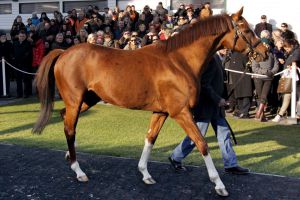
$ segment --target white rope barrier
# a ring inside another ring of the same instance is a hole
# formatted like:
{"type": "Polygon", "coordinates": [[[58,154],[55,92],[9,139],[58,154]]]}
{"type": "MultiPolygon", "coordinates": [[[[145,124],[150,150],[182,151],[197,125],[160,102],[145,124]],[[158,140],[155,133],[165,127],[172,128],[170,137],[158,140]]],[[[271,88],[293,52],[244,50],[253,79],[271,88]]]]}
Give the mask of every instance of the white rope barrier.
{"type": "Polygon", "coordinates": [[[36,73],[30,73],[19,69],[15,67],[11,64],[6,61],[5,60],[6,64],[7,64],[14,69],[25,74],[32,75],[36,75],[36,73]]]}
{"type": "MultiPolygon", "coordinates": [[[[296,81],[298,81],[297,73],[297,69],[300,74],[300,68],[296,66],[296,64],[294,61],[290,67],[290,68],[282,70],[282,71],[275,74],[273,75],[276,76],[277,76],[284,73],[289,70],[290,70],[292,80],[292,84],[291,101],[291,117],[292,119],[296,119],[296,106],[297,102],[296,95],[296,81]]],[[[251,73],[234,70],[229,69],[225,69],[225,70],[230,72],[242,74],[249,75],[253,77],[259,77],[266,78],[269,76],[259,74],[251,73]]],[[[300,112],[299,110],[298,112],[300,112]]]]}
{"type": "MultiPolygon", "coordinates": [[[[267,75],[263,75],[259,74],[251,73],[246,72],[245,74],[247,75],[259,77],[265,78],[269,77],[267,75]]],[[[235,73],[244,74],[244,73],[243,71],[239,71],[230,69],[224,69],[227,71],[235,73]]],[[[275,74],[273,75],[275,76],[279,75],[283,73],[287,70],[289,69],[286,69],[282,71],[275,74]]]]}

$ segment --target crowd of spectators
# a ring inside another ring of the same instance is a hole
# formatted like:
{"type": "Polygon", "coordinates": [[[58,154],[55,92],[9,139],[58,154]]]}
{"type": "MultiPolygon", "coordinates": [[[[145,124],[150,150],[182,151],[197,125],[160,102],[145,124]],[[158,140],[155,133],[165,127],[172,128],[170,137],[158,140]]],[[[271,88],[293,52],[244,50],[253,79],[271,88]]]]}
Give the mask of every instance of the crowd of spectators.
{"type": "MultiPolygon", "coordinates": [[[[226,68],[240,71],[251,72],[257,75],[240,77],[242,76],[240,74],[232,73],[228,73],[227,87],[230,92],[235,86],[233,94],[230,98],[230,105],[227,111],[229,113],[233,112],[233,115],[239,118],[244,119],[250,118],[249,112],[253,102],[255,102],[256,110],[255,119],[259,120],[263,122],[268,120],[264,112],[269,111],[271,115],[277,114],[272,121],[275,122],[279,122],[284,115],[288,116],[288,108],[290,104],[290,94],[278,94],[277,91],[279,80],[281,76],[273,76],[278,72],[282,72],[285,68],[290,74],[290,68],[292,64],[291,60],[300,66],[300,53],[299,44],[295,37],[295,33],[288,29],[288,23],[282,23],[280,28],[273,30],[272,25],[267,22],[267,15],[261,15],[261,22],[255,25],[254,31],[268,50],[268,60],[258,63],[254,61],[250,64],[247,57],[237,52],[232,53],[231,57],[225,65],[226,68]],[[235,85],[236,81],[240,84],[235,85]]],[[[299,103],[299,84],[297,84],[297,97],[299,103]]],[[[300,108],[298,108],[297,115],[300,115],[300,108]]],[[[291,78],[291,74],[288,75],[287,78],[291,78]]]]}
{"type": "MultiPolygon", "coordinates": [[[[11,38],[7,38],[5,33],[1,33],[0,53],[7,61],[12,63],[19,69],[29,72],[35,72],[40,64],[43,57],[50,51],[54,49],[66,49],[74,45],[87,42],[93,44],[102,46],[127,50],[133,50],[156,42],[159,40],[166,40],[179,32],[189,24],[201,19],[211,16],[213,13],[209,2],[204,3],[202,7],[197,7],[181,4],[176,12],[170,13],[160,1],[153,11],[147,4],[141,12],[137,12],[134,5],[128,5],[125,10],[104,8],[104,12],[100,12],[97,6],[89,6],[85,9],[77,10],[75,9],[68,11],[66,17],[58,11],[54,11],[52,19],[48,18],[47,13],[41,13],[40,17],[35,13],[24,23],[21,16],[17,16],[13,23],[10,33],[11,38]]],[[[285,39],[291,40],[295,40],[295,34],[289,30],[287,23],[282,23],[279,29],[273,30],[271,25],[267,23],[267,17],[263,15],[260,23],[255,26],[255,32],[269,47],[271,55],[273,53],[280,64],[277,71],[283,69],[284,61],[287,56],[282,44],[285,39]]],[[[247,94],[247,99],[245,102],[239,95],[231,102],[241,102],[239,103],[232,103],[228,112],[234,111],[236,116],[240,118],[248,118],[249,105],[255,96],[255,89],[252,78],[247,78],[247,82],[250,86],[251,95],[247,94]],[[239,110],[247,110],[242,112],[239,110]]],[[[32,78],[19,72],[11,73],[7,72],[7,79],[16,79],[18,92],[17,97],[27,97],[32,95],[32,78]]],[[[267,95],[272,96],[268,93],[274,93],[277,79],[270,79],[273,80],[267,95]]],[[[269,104],[272,110],[277,110],[279,106],[279,101],[270,100],[273,104],[269,104]]],[[[234,93],[241,93],[240,89],[236,88],[234,93]]],[[[238,67],[242,70],[247,66],[239,65],[238,67]]],[[[235,68],[232,61],[229,67],[227,68],[235,68]]],[[[7,83],[7,90],[9,95],[9,83],[7,83]]],[[[0,87],[1,93],[2,95],[2,87],[0,87]]]]}
{"type": "Polygon", "coordinates": [[[99,45],[123,49],[136,49],[152,43],[158,40],[165,40],[173,34],[177,33],[187,24],[199,17],[206,17],[212,15],[212,11],[209,3],[206,3],[202,9],[199,8],[195,9],[191,5],[187,6],[181,4],[179,9],[174,15],[168,14],[168,10],[164,8],[162,3],[159,3],[155,10],[151,10],[149,6],[146,5],[141,13],[137,12],[134,5],[128,5],[125,10],[120,10],[117,6],[113,11],[106,7],[101,15],[97,6],[88,6],[88,8],[78,11],[74,9],[67,12],[66,17],[56,10],[53,14],[54,18],[50,20],[46,13],[41,13],[40,19],[34,12],[31,18],[28,18],[26,26],[22,21],[21,16],[17,16],[12,26],[10,34],[13,40],[18,40],[18,34],[21,30],[25,31],[28,37],[27,40],[33,44],[40,38],[44,41],[44,44],[46,53],[56,48],[66,49],[73,45],[84,42],[93,43],[99,45]]]}
{"type": "MultiPolygon", "coordinates": [[[[1,44],[1,56],[21,70],[28,72],[36,72],[40,64],[43,57],[50,51],[54,49],[66,49],[74,45],[85,42],[97,45],[128,50],[133,50],[154,43],[159,40],[165,40],[177,33],[187,25],[199,17],[204,18],[213,14],[209,3],[205,3],[204,8],[194,8],[190,5],[181,4],[179,9],[174,15],[170,14],[168,10],[164,8],[161,2],[157,5],[154,11],[147,4],[141,12],[137,12],[134,5],[128,5],[125,10],[121,10],[117,7],[113,10],[105,7],[102,13],[97,6],[89,6],[79,11],[75,9],[68,11],[66,16],[56,10],[53,14],[53,18],[50,19],[46,13],[42,12],[39,18],[35,11],[29,19],[24,23],[21,16],[17,16],[14,21],[8,39],[3,31],[1,34],[2,41],[1,44]]],[[[6,79],[16,79],[17,83],[17,98],[32,96],[32,84],[29,76],[17,71],[12,71],[15,73],[7,73],[6,79]]],[[[10,89],[8,82],[7,87],[7,93],[9,94],[10,89]]],[[[0,92],[3,94],[1,86],[0,92]]]]}

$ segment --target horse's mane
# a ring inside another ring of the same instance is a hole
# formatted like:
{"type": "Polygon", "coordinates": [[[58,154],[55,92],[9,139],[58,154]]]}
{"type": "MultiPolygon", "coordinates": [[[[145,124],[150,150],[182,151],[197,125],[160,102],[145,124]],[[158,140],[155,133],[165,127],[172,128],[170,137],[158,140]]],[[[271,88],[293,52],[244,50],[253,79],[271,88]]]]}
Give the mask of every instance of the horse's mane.
{"type": "Polygon", "coordinates": [[[177,34],[162,43],[162,44],[167,52],[171,51],[190,44],[202,36],[214,35],[227,32],[233,28],[232,20],[230,16],[226,14],[221,14],[223,15],[215,15],[202,20],[200,20],[195,23],[190,25],[177,34]]]}

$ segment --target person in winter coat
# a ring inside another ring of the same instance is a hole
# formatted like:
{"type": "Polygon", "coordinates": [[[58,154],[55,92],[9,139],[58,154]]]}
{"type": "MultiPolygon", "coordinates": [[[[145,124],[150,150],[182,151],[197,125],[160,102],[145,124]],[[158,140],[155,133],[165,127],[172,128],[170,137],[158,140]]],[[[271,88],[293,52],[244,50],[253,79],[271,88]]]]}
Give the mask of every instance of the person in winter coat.
{"type": "MultiPolygon", "coordinates": [[[[251,77],[247,75],[243,75],[232,72],[228,72],[228,93],[232,93],[230,100],[232,111],[230,112],[234,111],[234,106],[235,108],[234,116],[238,117],[239,118],[249,118],[249,111],[251,106],[251,102],[253,95],[252,81],[251,77]]],[[[230,60],[226,66],[229,69],[244,72],[250,72],[249,68],[247,64],[248,60],[247,56],[244,55],[238,52],[233,52],[230,58],[230,60]]]]}
{"type": "Polygon", "coordinates": [[[272,32],[272,26],[271,24],[267,22],[267,17],[266,15],[262,15],[261,18],[261,22],[255,25],[255,29],[254,30],[255,34],[259,37],[261,36],[261,32],[264,30],[268,30],[271,34],[272,32]]]}
{"type": "MultiPolygon", "coordinates": [[[[18,33],[19,40],[14,42],[13,45],[13,56],[14,66],[23,71],[27,72],[31,72],[32,68],[32,48],[31,44],[27,41],[26,37],[26,32],[24,31],[20,31],[19,35],[18,33]]],[[[17,89],[17,98],[21,98],[22,97],[26,98],[30,96],[32,93],[32,75],[26,74],[22,72],[18,71],[15,71],[16,75],[17,89]],[[23,88],[23,84],[24,82],[24,86],[23,88]]]]}
{"type": "Polygon", "coordinates": [[[12,26],[10,33],[12,40],[13,41],[18,41],[18,35],[21,30],[27,31],[26,30],[26,28],[23,22],[22,23],[22,18],[19,14],[15,19],[12,26]]]}
{"type": "Polygon", "coordinates": [[[275,57],[270,48],[271,43],[269,39],[263,38],[262,41],[265,46],[270,50],[268,54],[268,58],[266,61],[258,62],[253,61],[252,64],[252,69],[253,73],[261,75],[265,75],[267,77],[256,76],[252,77],[254,78],[255,89],[258,97],[258,101],[257,104],[259,105],[257,110],[256,112],[255,119],[262,121],[266,121],[265,115],[264,114],[267,104],[267,97],[269,93],[271,86],[274,74],[278,72],[279,66],[277,58],[275,57]]]}
{"type": "Polygon", "coordinates": [[[36,72],[42,60],[45,55],[46,52],[45,47],[45,43],[43,39],[37,34],[35,34],[31,37],[33,41],[32,45],[33,49],[33,60],[32,62],[33,72],[36,72]]]}
{"type": "MultiPolygon", "coordinates": [[[[4,58],[7,62],[11,63],[12,53],[12,44],[11,42],[7,40],[7,37],[5,32],[0,32],[0,59],[4,58]]],[[[10,96],[10,81],[11,69],[10,67],[6,65],[5,68],[6,89],[6,96],[10,96]]],[[[2,67],[0,67],[0,96],[2,96],[4,95],[3,90],[3,76],[2,67]]]]}
{"type": "Polygon", "coordinates": [[[174,15],[175,18],[178,18],[180,16],[184,16],[185,17],[187,15],[185,7],[186,6],[182,3],[181,2],[180,6],[174,15]]]}
{"type": "Polygon", "coordinates": [[[33,25],[37,26],[40,22],[39,18],[38,17],[36,12],[33,12],[32,15],[31,20],[33,25]]]}
{"type": "Polygon", "coordinates": [[[75,22],[75,31],[77,34],[80,30],[80,29],[84,27],[84,25],[88,20],[89,19],[85,17],[85,15],[84,11],[81,10],[80,12],[79,10],[78,17],[75,22]]]}
{"type": "MultiPolygon", "coordinates": [[[[208,129],[209,124],[211,124],[216,134],[222,155],[225,171],[225,172],[239,175],[240,174],[249,174],[249,169],[241,167],[238,165],[236,153],[234,151],[230,138],[230,130],[226,121],[225,117],[224,106],[226,105],[226,101],[222,96],[224,92],[224,69],[222,64],[221,55],[218,53],[214,55],[214,56],[204,70],[201,76],[201,90],[199,96],[199,100],[197,106],[193,110],[194,118],[199,129],[204,136],[208,129]]],[[[174,149],[169,159],[172,166],[177,172],[186,171],[186,168],[182,164],[182,160],[191,153],[195,145],[187,135],[182,142],[174,149]]]]}
{"type": "MultiPolygon", "coordinates": [[[[294,39],[290,39],[288,40],[284,40],[283,45],[284,48],[288,55],[284,65],[284,69],[288,69],[281,77],[292,78],[291,70],[290,69],[291,65],[295,62],[296,66],[300,67],[300,48],[298,42],[294,39]]],[[[291,98],[291,93],[285,93],[287,94],[283,94],[283,98],[282,105],[278,113],[272,121],[275,122],[280,122],[284,114],[287,110],[290,104],[291,98]]],[[[298,82],[296,92],[298,100],[298,104],[299,106],[300,96],[299,98],[300,88],[299,81],[298,82]]],[[[298,105],[297,110],[297,115],[300,116],[300,108],[298,105]]],[[[299,74],[298,72],[297,79],[299,80],[299,74]]]]}

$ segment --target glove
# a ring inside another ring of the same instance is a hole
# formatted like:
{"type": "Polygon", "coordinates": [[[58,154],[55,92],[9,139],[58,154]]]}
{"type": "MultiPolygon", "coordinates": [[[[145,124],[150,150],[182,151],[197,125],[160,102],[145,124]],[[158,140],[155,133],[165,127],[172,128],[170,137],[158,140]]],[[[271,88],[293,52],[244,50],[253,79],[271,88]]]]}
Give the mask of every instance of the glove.
{"type": "Polygon", "coordinates": [[[269,78],[273,78],[274,75],[272,71],[268,70],[266,73],[266,74],[269,78]]]}
{"type": "Polygon", "coordinates": [[[224,100],[226,99],[221,99],[219,103],[218,104],[219,107],[223,107],[229,104],[224,100]]]}

